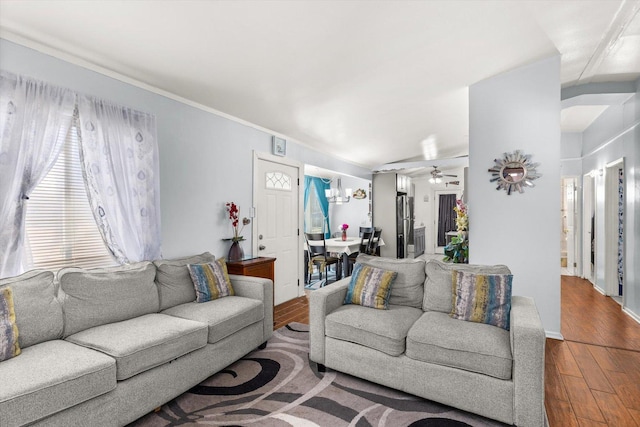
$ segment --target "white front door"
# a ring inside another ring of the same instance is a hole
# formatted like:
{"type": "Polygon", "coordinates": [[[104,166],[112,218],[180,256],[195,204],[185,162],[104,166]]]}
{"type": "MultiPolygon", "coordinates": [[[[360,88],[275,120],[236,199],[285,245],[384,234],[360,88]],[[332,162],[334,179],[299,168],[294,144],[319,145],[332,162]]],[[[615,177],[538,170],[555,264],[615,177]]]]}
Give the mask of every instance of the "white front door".
{"type": "Polygon", "coordinates": [[[299,202],[300,198],[299,175],[302,167],[274,156],[256,153],[254,167],[254,197],[256,209],[254,235],[254,255],[276,258],[274,287],[275,291],[274,300],[275,306],[299,296],[300,258],[301,252],[299,235],[300,211],[299,202]]]}

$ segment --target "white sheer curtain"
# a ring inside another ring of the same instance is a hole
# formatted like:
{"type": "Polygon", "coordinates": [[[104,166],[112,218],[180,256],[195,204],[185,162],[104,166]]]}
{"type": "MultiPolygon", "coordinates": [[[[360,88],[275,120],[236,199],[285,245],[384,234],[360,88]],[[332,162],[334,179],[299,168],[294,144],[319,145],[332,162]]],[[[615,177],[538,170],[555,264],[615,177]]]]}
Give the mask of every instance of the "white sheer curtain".
{"type": "Polygon", "coordinates": [[[46,83],[1,71],[0,76],[0,278],[21,274],[24,270],[25,248],[24,226],[25,210],[24,202],[31,192],[46,175],[57,158],[64,141],[59,135],[67,135],[72,118],[75,102],[75,94],[67,89],[55,87],[46,83]]]}
{"type": "Polygon", "coordinates": [[[78,105],[81,133],[81,155],[90,204],[102,235],[118,262],[123,263],[157,259],[161,257],[160,246],[161,240],[159,194],[159,164],[155,120],[154,116],[91,97],[79,95],[78,105]]]}

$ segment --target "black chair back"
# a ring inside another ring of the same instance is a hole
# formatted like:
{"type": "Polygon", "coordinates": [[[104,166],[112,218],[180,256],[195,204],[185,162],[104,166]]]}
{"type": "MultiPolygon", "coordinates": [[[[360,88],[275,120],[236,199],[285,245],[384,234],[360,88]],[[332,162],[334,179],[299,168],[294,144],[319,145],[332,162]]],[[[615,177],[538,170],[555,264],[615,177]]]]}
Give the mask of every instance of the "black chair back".
{"type": "Polygon", "coordinates": [[[312,258],[316,256],[326,256],[326,244],[325,237],[324,233],[304,233],[307,244],[309,255],[312,258]]]}
{"type": "Polygon", "coordinates": [[[383,229],[375,227],[373,234],[371,237],[369,245],[367,251],[368,254],[373,255],[377,255],[377,251],[380,238],[383,229]]]}
{"type": "Polygon", "coordinates": [[[359,253],[368,253],[368,250],[373,232],[371,229],[370,229],[360,232],[361,240],[359,248],[359,253]]]}
{"type": "Polygon", "coordinates": [[[371,227],[361,227],[363,226],[359,227],[359,236],[362,237],[363,233],[366,232],[372,232],[373,230],[373,228],[371,227]]]}

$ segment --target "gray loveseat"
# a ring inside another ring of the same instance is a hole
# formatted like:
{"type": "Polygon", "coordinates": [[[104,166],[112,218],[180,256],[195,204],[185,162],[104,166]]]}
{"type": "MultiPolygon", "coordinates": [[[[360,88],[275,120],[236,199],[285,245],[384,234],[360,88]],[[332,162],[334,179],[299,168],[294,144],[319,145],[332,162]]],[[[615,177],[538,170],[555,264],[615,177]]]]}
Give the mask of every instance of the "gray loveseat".
{"type": "Polygon", "coordinates": [[[510,424],[540,427],[546,424],[544,404],[544,357],[545,333],[532,298],[513,296],[510,317],[510,331],[495,326],[454,319],[449,316],[452,306],[452,269],[488,274],[509,274],[508,267],[448,264],[433,260],[408,259],[400,260],[359,255],[356,262],[399,273],[391,288],[389,311],[349,304],[343,305],[350,278],[345,279],[312,292],[310,296],[310,359],[318,364],[319,371],[327,367],[415,395],[510,424]]]}
{"type": "Polygon", "coordinates": [[[66,268],[58,271],[56,284],[52,272],[35,270],[17,277],[0,280],[0,288],[8,285],[12,288],[21,354],[0,363],[0,427],[28,425],[59,426],[123,426],[171,400],[266,342],[273,332],[273,297],[271,280],[229,275],[236,295],[196,304],[195,292],[186,264],[214,261],[213,255],[206,253],[194,257],[141,263],[115,268],[84,270],[76,268],[66,268]]]}

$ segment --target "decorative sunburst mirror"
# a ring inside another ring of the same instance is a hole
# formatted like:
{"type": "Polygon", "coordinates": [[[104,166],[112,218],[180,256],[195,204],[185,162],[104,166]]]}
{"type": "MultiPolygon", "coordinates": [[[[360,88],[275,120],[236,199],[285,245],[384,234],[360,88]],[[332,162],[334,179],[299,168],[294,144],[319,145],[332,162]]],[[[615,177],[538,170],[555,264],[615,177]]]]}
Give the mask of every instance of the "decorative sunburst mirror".
{"type": "Polygon", "coordinates": [[[503,157],[494,160],[495,166],[487,170],[493,175],[489,182],[497,182],[496,190],[504,189],[509,196],[515,190],[523,194],[525,187],[534,187],[535,185],[532,181],[542,176],[536,172],[536,168],[540,164],[531,162],[531,155],[526,155],[521,150],[517,150],[511,153],[503,153],[503,157]]]}

